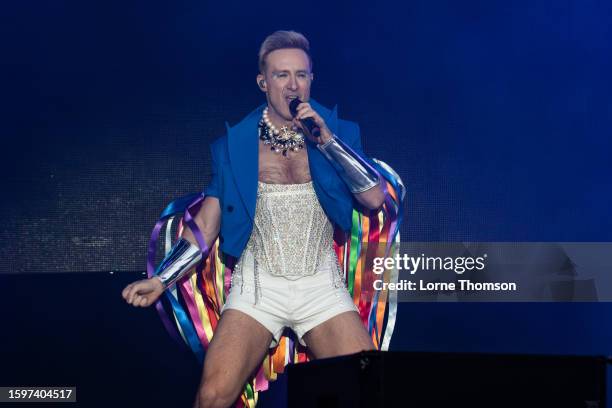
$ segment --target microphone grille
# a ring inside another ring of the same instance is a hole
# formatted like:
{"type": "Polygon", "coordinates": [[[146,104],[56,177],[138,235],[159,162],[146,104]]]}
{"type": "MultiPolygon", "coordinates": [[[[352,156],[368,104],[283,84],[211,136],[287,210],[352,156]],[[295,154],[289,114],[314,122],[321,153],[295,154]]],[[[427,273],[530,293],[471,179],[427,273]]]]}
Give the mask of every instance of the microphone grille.
{"type": "Polygon", "coordinates": [[[291,115],[295,117],[297,114],[297,109],[298,105],[302,103],[302,102],[299,98],[295,98],[290,102],[289,107],[291,115]]]}

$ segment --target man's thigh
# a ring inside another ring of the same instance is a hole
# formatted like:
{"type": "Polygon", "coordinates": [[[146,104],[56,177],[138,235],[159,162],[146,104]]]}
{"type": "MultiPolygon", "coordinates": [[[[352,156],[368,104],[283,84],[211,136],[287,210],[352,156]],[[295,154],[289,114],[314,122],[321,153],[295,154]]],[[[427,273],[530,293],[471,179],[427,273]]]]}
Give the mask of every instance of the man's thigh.
{"type": "Polygon", "coordinates": [[[307,332],[303,337],[304,341],[315,358],[325,358],[356,353],[363,350],[370,350],[375,349],[369,334],[362,323],[360,318],[357,312],[351,311],[342,313],[326,321],[307,332]]]}
{"type": "Polygon", "coordinates": [[[251,317],[237,310],[229,309],[222,314],[214,335],[206,353],[201,386],[205,384],[219,388],[223,391],[235,393],[237,397],[244,385],[254,371],[262,361],[268,351],[273,335],[263,326],[251,317]]]}

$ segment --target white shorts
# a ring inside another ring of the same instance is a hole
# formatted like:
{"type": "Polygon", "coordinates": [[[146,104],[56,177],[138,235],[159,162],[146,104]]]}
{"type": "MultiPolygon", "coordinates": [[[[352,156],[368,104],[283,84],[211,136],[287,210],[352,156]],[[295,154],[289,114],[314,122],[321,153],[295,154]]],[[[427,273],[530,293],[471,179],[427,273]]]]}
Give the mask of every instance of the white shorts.
{"type": "Polygon", "coordinates": [[[303,277],[293,280],[269,274],[263,267],[258,269],[260,286],[258,294],[258,300],[255,305],[255,289],[253,268],[242,267],[243,282],[232,287],[222,311],[230,309],[238,310],[252,317],[272,333],[273,339],[270,348],[276,347],[285,327],[292,329],[298,337],[300,344],[306,346],[302,338],[308,331],[335,316],[345,312],[358,310],[345,287],[334,288],[332,273],[337,273],[332,263],[337,261],[332,256],[325,262],[321,266],[314,275],[303,277]]]}

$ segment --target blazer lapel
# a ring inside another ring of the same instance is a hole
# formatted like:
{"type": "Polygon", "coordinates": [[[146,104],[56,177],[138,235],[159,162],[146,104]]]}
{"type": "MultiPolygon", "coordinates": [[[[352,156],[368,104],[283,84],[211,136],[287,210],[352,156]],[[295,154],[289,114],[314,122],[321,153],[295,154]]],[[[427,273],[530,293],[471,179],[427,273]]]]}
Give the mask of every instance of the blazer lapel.
{"type": "MultiPolygon", "coordinates": [[[[320,198],[326,196],[335,199],[335,195],[339,193],[338,189],[334,185],[337,178],[336,172],[329,162],[321,153],[313,143],[307,141],[307,150],[310,170],[315,190],[320,198]]],[[[315,111],[319,112],[332,133],[337,134],[338,130],[337,105],[331,111],[319,104],[312,99],[310,102],[315,111]]]]}
{"type": "Polygon", "coordinates": [[[244,205],[251,218],[254,219],[257,193],[258,179],[258,148],[257,125],[265,105],[261,105],[235,126],[231,128],[226,124],[228,139],[228,152],[234,180],[244,205]]]}

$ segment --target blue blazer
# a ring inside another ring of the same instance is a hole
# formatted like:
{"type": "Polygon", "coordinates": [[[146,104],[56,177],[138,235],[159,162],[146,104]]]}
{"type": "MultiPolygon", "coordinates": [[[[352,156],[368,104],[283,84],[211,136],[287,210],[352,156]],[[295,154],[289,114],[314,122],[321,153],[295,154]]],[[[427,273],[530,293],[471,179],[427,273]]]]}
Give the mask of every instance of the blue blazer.
{"type": "MultiPolygon", "coordinates": [[[[236,125],[231,128],[226,122],[227,134],[211,144],[212,162],[212,179],[204,194],[219,198],[222,213],[219,239],[222,251],[237,258],[241,255],[250,237],[253,226],[257,195],[258,177],[258,124],[266,104],[257,108],[236,125]]],[[[352,194],[328,161],[311,142],[306,143],[310,171],[315,191],[322,207],[330,220],[345,231],[349,231],[352,224],[352,212],[355,202],[352,194]]],[[[337,107],[330,111],[311,99],[310,104],[323,118],[331,131],[358,153],[363,156],[358,125],[353,122],[337,119],[337,107]]]]}

